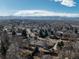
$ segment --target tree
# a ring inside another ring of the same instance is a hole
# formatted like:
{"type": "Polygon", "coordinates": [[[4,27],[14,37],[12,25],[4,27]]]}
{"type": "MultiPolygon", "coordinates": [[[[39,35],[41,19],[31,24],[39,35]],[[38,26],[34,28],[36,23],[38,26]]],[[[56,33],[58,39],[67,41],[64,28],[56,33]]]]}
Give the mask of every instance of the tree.
{"type": "Polygon", "coordinates": [[[78,29],[76,27],[75,29],[75,33],[77,34],[78,33],[78,29]]]}
{"type": "Polygon", "coordinates": [[[32,56],[38,55],[40,52],[38,47],[36,45],[34,52],[33,50],[32,56]]]}
{"type": "Polygon", "coordinates": [[[64,42],[62,41],[60,42],[58,42],[58,46],[61,50],[63,48],[64,44],[64,42]]]}
{"type": "Polygon", "coordinates": [[[43,29],[41,29],[39,33],[39,36],[43,38],[47,37],[48,35],[48,31],[43,29]]]}
{"type": "Polygon", "coordinates": [[[0,50],[2,58],[2,59],[6,59],[6,54],[10,44],[9,42],[9,38],[7,32],[5,30],[4,32],[1,39],[1,46],[0,50]],[[4,36],[4,37],[3,38],[3,36],[4,36]]]}
{"type": "Polygon", "coordinates": [[[26,29],[22,30],[22,35],[25,39],[27,35],[26,33],[26,30],[24,30],[26,29]]]}
{"type": "Polygon", "coordinates": [[[12,31],[12,35],[16,35],[16,32],[14,31],[12,31]]]}

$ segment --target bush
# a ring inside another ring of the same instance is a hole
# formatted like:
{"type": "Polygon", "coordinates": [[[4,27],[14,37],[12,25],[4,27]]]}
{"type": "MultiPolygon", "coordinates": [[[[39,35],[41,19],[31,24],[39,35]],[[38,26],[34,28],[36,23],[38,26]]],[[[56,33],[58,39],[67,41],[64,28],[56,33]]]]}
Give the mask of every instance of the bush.
{"type": "Polygon", "coordinates": [[[61,50],[63,48],[64,44],[64,42],[62,41],[60,42],[58,42],[58,46],[61,50]]]}
{"type": "Polygon", "coordinates": [[[48,31],[46,30],[41,29],[39,33],[39,36],[43,38],[47,37],[48,35],[48,31]]]}

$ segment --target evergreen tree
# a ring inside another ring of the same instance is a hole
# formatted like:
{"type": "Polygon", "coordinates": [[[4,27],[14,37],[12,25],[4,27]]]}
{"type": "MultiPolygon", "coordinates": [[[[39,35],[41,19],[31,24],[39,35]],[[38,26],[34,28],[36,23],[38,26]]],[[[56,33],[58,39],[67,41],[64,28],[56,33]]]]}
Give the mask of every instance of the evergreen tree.
{"type": "Polygon", "coordinates": [[[14,31],[12,31],[12,35],[16,35],[16,32],[14,31]]]}
{"type": "Polygon", "coordinates": [[[46,30],[41,29],[39,33],[39,36],[43,38],[47,37],[48,35],[48,31],[46,30]]]}
{"type": "Polygon", "coordinates": [[[0,50],[2,57],[2,59],[6,59],[6,54],[10,44],[9,42],[9,38],[7,33],[8,32],[4,31],[1,39],[1,46],[0,50]],[[3,38],[3,36],[4,36],[4,37],[3,38]]]}
{"type": "Polygon", "coordinates": [[[25,39],[27,36],[27,34],[25,29],[23,30],[22,31],[22,35],[25,39]]]}
{"type": "Polygon", "coordinates": [[[77,34],[78,33],[78,29],[76,27],[75,29],[75,33],[77,34]]]}
{"type": "Polygon", "coordinates": [[[58,46],[61,50],[63,48],[64,44],[64,42],[62,41],[60,42],[58,42],[58,46]]]}

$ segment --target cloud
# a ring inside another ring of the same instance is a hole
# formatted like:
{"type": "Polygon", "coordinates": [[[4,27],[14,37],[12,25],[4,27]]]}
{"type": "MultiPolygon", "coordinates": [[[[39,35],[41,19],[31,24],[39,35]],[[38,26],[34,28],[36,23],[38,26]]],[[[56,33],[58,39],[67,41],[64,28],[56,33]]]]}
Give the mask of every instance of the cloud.
{"type": "Polygon", "coordinates": [[[7,12],[4,12],[0,11],[0,16],[8,16],[11,15],[7,12]]]}
{"type": "Polygon", "coordinates": [[[8,16],[12,15],[15,11],[16,10],[0,10],[0,16],[8,16]]]}
{"type": "Polygon", "coordinates": [[[62,6],[63,5],[68,7],[72,7],[76,6],[76,2],[73,0],[53,0],[56,2],[60,2],[62,6]]]}
{"type": "Polygon", "coordinates": [[[13,14],[16,16],[49,16],[53,15],[51,12],[42,10],[19,10],[21,11],[17,11],[17,12],[13,14]]]}
{"type": "Polygon", "coordinates": [[[12,15],[15,16],[60,16],[63,17],[61,16],[68,17],[79,17],[79,14],[73,13],[60,13],[51,11],[41,10],[21,10],[16,12],[12,15]]]}

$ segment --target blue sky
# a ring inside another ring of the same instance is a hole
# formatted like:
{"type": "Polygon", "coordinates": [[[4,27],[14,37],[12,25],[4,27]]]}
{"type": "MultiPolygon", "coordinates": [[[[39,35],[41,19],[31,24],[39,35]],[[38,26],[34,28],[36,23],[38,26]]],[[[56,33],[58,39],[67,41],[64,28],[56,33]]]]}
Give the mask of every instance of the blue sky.
{"type": "Polygon", "coordinates": [[[22,10],[41,10],[45,11],[43,10],[48,11],[61,13],[75,13],[76,14],[77,13],[78,15],[79,11],[79,0],[0,0],[0,15],[5,15],[15,13],[22,10]]]}

